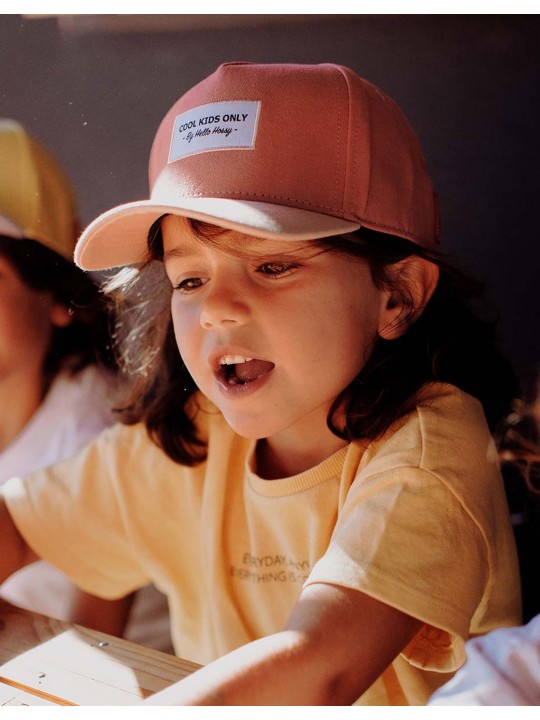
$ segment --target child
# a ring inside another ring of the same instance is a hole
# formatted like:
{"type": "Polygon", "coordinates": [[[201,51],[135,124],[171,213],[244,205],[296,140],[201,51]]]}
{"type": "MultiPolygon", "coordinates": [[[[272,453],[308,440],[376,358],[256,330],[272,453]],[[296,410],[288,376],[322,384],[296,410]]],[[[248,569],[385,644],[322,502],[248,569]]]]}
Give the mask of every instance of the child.
{"type": "Polygon", "coordinates": [[[77,458],[23,480],[15,478],[4,488],[4,574],[39,554],[57,564],[82,587],[105,597],[118,597],[152,580],[169,596],[176,653],[206,666],[148,701],[163,704],[422,704],[463,663],[466,638],[515,622],[519,615],[519,581],[510,523],[490,430],[507,411],[515,388],[511,371],[495,350],[491,329],[468,310],[459,277],[438,255],[436,202],[417,140],[397,106],[378,89],[339,65],[266,65],[229,62],[185,94],[168,112],[157,133],[150,158],[151,199],[120,206],[99,217],[84,232],[75,251],[78,264],[88,270],[126,265],[109,287],[126,300],[118,333],[137,381],[120,425],[105,433],[77,458]]]}
{"type": "MultiPolygon", "coordinates": [[[[0,403],[0,485],[16,474],[25,474],[72,456],[114,420],[111,406],[115,377],[115,361],[110,347],[109,314],[97,287],[90,277],[73,264],[73,251],[78,231],[76,198],[70,183],[53,156],[16,121],[3,119],[0,123],[0,403]]],[[[97,628],[121,634],[131,602],[131,597],[114,603],[80,593],[61,572],[47,563],[41,562],[24,569],[1,586],[0,596],[13,603],[57,618],[78,620],[97,628]]]]}

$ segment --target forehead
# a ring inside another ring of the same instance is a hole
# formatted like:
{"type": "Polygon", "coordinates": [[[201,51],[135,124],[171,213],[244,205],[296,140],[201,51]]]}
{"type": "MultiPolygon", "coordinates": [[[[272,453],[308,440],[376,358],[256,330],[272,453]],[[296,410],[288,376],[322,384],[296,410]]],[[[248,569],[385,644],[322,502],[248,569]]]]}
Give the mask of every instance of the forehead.
{"type": "Polygon", "coordinates": [[[173,257],[179,257],[202,253],[205,249],[224,252],[230,254],[258,256],[276,253],[281,254],[289,254],[304,250],[309,251],[318,250],[318,244],[314,241],[287,241],[276,239],[265,239],[256,237],[236,231],[203,223],[200,230],[195,230],[188,219],[178,216],[170,215],[163,220],[161,227],[163,239],[164,262],[173,257]]]}

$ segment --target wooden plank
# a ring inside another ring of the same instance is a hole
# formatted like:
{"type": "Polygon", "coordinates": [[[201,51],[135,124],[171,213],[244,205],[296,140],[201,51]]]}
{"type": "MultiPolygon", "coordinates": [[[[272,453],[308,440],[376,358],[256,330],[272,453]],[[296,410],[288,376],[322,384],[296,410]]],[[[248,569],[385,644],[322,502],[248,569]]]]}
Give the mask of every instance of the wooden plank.
{"type": "Polygon", "coordinates": [[[39,691],[6,678],[0,677],[0,705],[18,706],[45,705],[74,705],[74,704],[57,697],[39,691]]]}
{"type": "Polygon", "coordinates": [[[143,699],[165,688],[189,674],[199,667],[194,663],[102,633],[28,612],[0,601],[0,675],[4,684],[46,701],[80,705],[139,705],[143,699]]]}

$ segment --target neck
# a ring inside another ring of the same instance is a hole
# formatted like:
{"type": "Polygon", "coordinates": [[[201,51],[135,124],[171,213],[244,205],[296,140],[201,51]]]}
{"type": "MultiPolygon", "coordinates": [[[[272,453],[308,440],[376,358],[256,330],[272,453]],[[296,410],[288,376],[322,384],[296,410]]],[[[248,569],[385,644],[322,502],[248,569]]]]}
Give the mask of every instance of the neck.
{"type": "Polygon", "coordinates": [[[24,373],[18,373],[0,379],[0,406],[3,410],[0,414],[0,452],[4,450],[20,433],[39,407],[46,392],[43,381],[41,368],[26,368],[24,373]]]}
{"type": "Polygon", "coordinates": [[[256,456],[257,473],[261,478],[271,480],[293,476],[310,469],[319,464],[349,443],[328,431],[328,435],[323,438],[318,438],[318,443],[306,444],[302,438],[295,438],[291,433],[284,437],[259,440],[257,445],[256,456]]]}

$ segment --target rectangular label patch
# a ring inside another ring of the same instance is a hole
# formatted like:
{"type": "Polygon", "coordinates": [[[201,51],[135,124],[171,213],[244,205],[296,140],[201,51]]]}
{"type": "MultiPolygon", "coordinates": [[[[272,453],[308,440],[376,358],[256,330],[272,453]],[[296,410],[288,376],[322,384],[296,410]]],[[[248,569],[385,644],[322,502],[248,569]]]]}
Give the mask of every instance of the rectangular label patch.
{"type": "Polygon", "coordinates": [[[254,147],[260,103],[259,101],[236,101],[232,102],[219,102],[196,107],[176,117],[174,124],[168,163],[193,154],[215,150],[232,149],[250,149],[254,147]]]}

